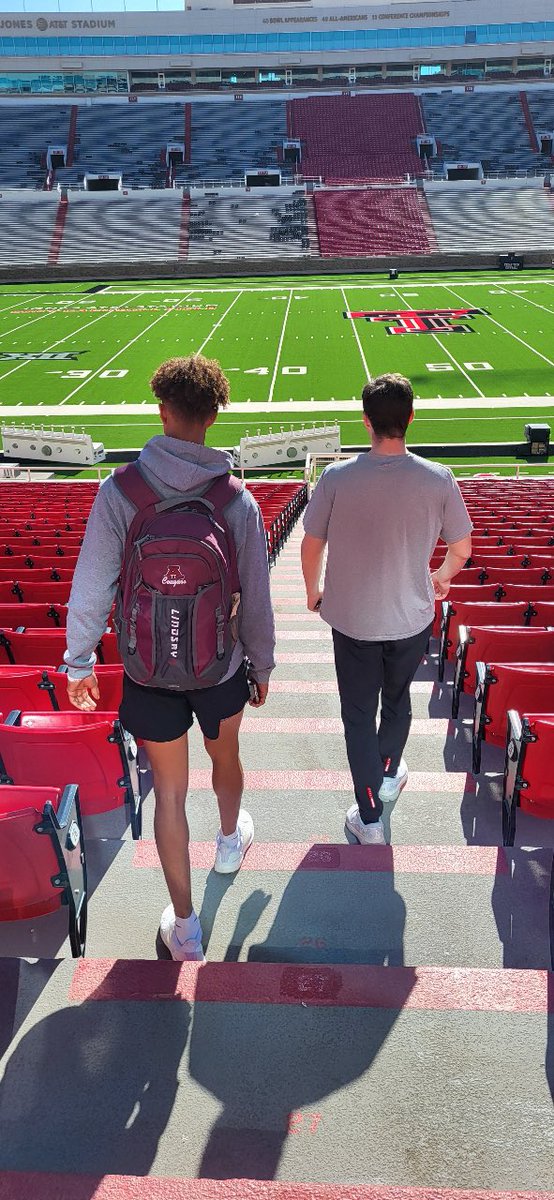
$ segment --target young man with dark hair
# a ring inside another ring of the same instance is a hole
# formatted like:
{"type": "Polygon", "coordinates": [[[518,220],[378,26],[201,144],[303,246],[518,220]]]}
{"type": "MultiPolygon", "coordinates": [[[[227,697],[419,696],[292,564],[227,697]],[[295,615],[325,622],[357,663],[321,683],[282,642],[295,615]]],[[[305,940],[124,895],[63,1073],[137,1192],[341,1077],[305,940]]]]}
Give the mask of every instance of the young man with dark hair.
{"type": "MultiPolygon", "coordinates": [[[[202,930],[192,905],[188,829],[185,807],[188,784],[188,731],[196,714],[213,767],[212,780],[220,812],[220,829],[216,837],[215,870],[224,874],[238,871],[255,833],[251,816],[240,807],[244,782],[239,753],[239,731],[245,704],[263,705],[267,697],[269,676],[274,666],[274,624],[270,596],[266,536],[260,510],[252,495],[235,481],[233,493],[222,514],[232,539],[240,589],[236,613],[229,611],[229,628],[235,622],[227,643],[228,670],[216,685],[184,690],[147,686],[124,674],[120,717],[125,728],[143,741],[153,774],[156,807],[154,826],[157,847],[172,902],[162,915],[160,932],[174,959],[203,961],[202,930]],[[245,659],[256,685],[251,696],[245,659]]],[[[164,435],[152,437],[138,456],[139,477],[159,499],[187,500],[203,514],[214,506],[201,498],[229,479],[230,455],[205,445],[206,432],[229,402],[229,384],[218,363],[199,356],[172,359],[160,366],[150,382],[158,401],[164,435]]],[[[104,482],[93,505],[72,586],[67,625],[68,692],[71,702],[84,712],[94,710],[99,699],[94,649],[105,629],[127,558],[127,534],[138,510],[118,485],[117,474],[104,482]]],[[[167,568],[162,584],[186,583],[182,571],[167,568]]],[[[170,629],[166,640],[175,660],[182,633],[170,629]]]]}
{"type": "Polygon", "coordinates": [[[363,391],[363,419],[371,440],[371,452],[325,467],[305,513],[302,563],[309,611],[317,612],[332,627],[335,661],[347,751],[356,800],[347,813],[346,826],[362,844],[385,842],[382,820],[383,801],[396,801],[409,776],[403,754],[411,723],[410,686],[426,648],[434,618],[434,597],[446,598],[451,582],[471,553],[471,522],[459,488],[449,468],[413,455],[407,450],[405,436],[413,415],[413,391],[407,378],[389,373],[367,383],[363,391]],[[430,574],[429,561],[439,537],[448,545],[442,567],[430,574]],[[320,584],[325,547],[327,559],[323,591],[320,584]],[[381,706],[379,729],[376,724],[379,701],[381,706]]]}

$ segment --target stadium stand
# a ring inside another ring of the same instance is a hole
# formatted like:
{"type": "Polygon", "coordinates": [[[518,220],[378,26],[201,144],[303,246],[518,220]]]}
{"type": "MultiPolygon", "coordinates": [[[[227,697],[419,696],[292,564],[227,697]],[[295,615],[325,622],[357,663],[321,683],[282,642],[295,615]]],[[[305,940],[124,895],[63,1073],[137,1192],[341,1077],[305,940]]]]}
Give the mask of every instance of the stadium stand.
{"type": "Polygon", "coordinates": [[[489,181],[486,186],[450,191],[448,187],[427,188],[426,196],[439,249],[443,251],[472,251],[477,246],[484,251],[505,251],[508,245],[516,245],[521,252],[549,247],[554,243],[554,206],[549,190],[534,186],[504,189],[494,186],[494,181],[489,181]]]}
{"type": "Polygon", "coordinates": [[[0,162],[0,189],[25,187],[32,188],[44,188],[47,175],[46,154],[49,145],[66,145],[68,141],[71,105],[26,104],[21,106],[11,105],[9,109],[9,119],[2,121],[2,154],[0,162]]]}
{"type": "Polygon", "coordinates": [[[423,166],[416,149],[416,137],[423,132],[422,116],[418,98],[411,93],[393,93],[388,95],[316,96],[290,101],[288,121],[290,136],[302,140],[301,170],[305,177],[322,178],[331,183],[368,179],[402,179],[408,174],[416,176],[423,174],[423,166]]]}
{"type": "Polygon", "coordinates": [[[431,249],[429,232],[425,222],[425,197],[414,189],[371,188],[365,189],[318,190],[314,196],[320,250],[322,257],[342,256],[377,256],[398,253],[427,254],[431,249]]]}
{"type": "Polygon", "coordinates": [[[441,152],[432,165],[442,168],[445,162],[486,162],[488,171],[533,169],[540,165],[537,153],[531,146],[519,92],[493,91],[485,93],[422,93],[421,100],[427,133],[435,137],[441,152]]]}
{"type": "Polygon", "coordinates": [[[177,182],[187,184],[201,180],[234,180],[244,183],[245,169],[277,168],[282,159],[282,144],[287,135],[286,102],[278,100],[268,99],[254,105],[227,104],[223,106],[201,101],[192,104],[190,162],[178,168],[176,176],[177,182]]]}
{"type": "Polygon", "coordinates": [[[145,194],[141,193],[122,197],[115,193],[90,202],[85,193],[75,193],[68,205],[63,239],[58,259],[60,265],[75,262],[97,262],[100,242],[104,259],[118,261],[176,260],[178,256],[182,209],[181,196],[173,189],[145,194]]]}
{"type": "Polygon", "coordinates": [[[23,195],[19,193],[15,199],[7,196],[0,196],[0,266],[10,266],[17,264],[47,264],[58,208],[58,193],[48,193],[23,195]]]}
{"type": "Polygon", "coordinates": [[[302,189],[296,194],[285,196],[256,194],[240,197],[232,193],[219,196],[209,193],[191,199],[188,232],[188,258],[192,261],[211,259],[216,255],[226,259],[248,259],[268,257],[279,259],[309,256],[314,253],[311,243],[306,204],[302,189]]]}
{"type": "Polygon", "coordinates": [[[185,134],[184,104],[168,101],[161,104],[146,104],[123,106],[98,103],[78,108],[73,165],[57,172],[57,180],[66,187],[81,183],[86,173],[100,174],[121,172],[124,186],[132,188],[139,187],[163,188],[166,182],[166,146],[172,142],[183,143],[185,134]]]}

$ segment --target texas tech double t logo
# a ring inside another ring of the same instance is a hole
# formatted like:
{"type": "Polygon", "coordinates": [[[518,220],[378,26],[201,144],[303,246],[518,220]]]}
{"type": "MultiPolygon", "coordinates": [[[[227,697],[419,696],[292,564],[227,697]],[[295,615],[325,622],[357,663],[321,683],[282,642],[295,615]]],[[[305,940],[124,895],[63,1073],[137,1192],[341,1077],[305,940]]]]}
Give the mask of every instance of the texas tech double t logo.
{"type": "Polygon", "coordinates": [[[386,334],[409,334],[426,333],[430,334],[445,333],[464,333],[473,332],[471,325],[452,322],[464,318],[471,318],[481,314],[485,310],[474,308],[440,308],[442,309],[409,310],[348,311],[343,314],[348,319],[364,319],[370,322],[389,322],[386,334]]]}

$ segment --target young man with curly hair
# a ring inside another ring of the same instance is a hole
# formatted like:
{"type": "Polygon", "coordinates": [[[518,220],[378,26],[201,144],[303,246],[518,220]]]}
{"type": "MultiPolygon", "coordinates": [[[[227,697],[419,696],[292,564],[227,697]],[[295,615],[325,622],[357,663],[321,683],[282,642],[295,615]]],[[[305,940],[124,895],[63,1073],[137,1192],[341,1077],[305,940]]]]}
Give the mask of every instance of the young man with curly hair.
{"type": "MultiPolygon", "coordinates": [[[[226,675],[217,684],[183,692],[138,684],[125,672],[120,717],[125,728],[144,743],[153,774],[155,798],[155,838],[171,901],[161,918],[160,933],[174,959],[203,961],[202,929],[192,906],[188,825],[185,808],[188,785],[188,731],[196,714],[212,764],[212,781],[219,808],[220,828],[216,838],[215,870],[223,874],[238,871],[254,835],[253,819],[241,806],[244,782],[239,753],[239,730],[246,702],[258,706],[265,702],[274,661],[274,624],[270,596],[266,539],[261,512],[251,493],[241,488],[222,512],[234,541],[240,586],[236,640],[226,675]],[[251,697],[245,662],[257,687],[251,697]]],[[[163,498],[200,496],[232,468],[229,454],[205,445],[206,433],[229,402],[229,384],[218,363],[196,355],[163,362],[150,382],[158,402],[163,434],[150,439],[137,459],[143,479],[163,498]]],[[[71,702],[82,711],[94,711],[99,699],[98,681],[94,673],[95,648],[106,627],[122,569],[127,534],[136,510],[111,476],[101,486],[90,515],[71,590],[67,626],[68,691],[71,702]]]]}

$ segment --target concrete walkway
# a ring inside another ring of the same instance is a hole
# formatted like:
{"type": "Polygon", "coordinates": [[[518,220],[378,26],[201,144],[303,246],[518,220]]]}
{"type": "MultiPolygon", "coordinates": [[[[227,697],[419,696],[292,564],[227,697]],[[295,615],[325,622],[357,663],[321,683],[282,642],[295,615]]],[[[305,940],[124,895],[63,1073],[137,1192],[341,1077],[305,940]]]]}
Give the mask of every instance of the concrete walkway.
{"type": "Polygon", "coordinates": [[[207,966],[173,964],[157,940],[158,919],[167,899],[153,837],[153,800],[145,802],[144,841],[134,845],[118,814],[89,821],[86,830],[92,888],[87,959],[76,965],[68,955],[63,911],[36,922],[0,926],[0,1200],[338,1200],[497,1200],[498,1195],[554,1197],[554,976],[549,973],[549,893],[554,824],[519,816],[517,847],[502,850],[500,807],[502,753],[485,746],[481,777],[470,775],[469,697],[455,726],[448,720],[450,684],[437,685],[435,659],[423,662],[413,689],[414,722],[407,751],[410,783],[385,816],[391,846],[363,848],[348,842],[343,819],[351,798],[328,631],[318,617],[307,615],[299,576],[300,529],[295,530],[273,572],[279,662],[266,708],[247,711],[241,745],[248,780],[245,804],[255,817],[257,838],[238,877],[222,879],[211,871],[216,814],[202,742],[193,731],[190,814],[195,900],[205,933],[207,966]]]}

